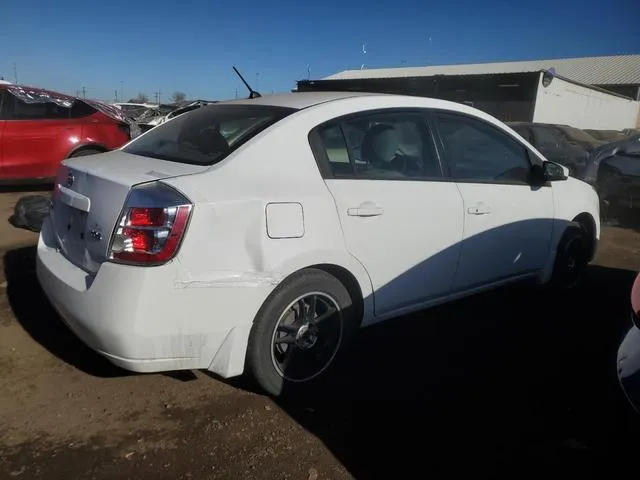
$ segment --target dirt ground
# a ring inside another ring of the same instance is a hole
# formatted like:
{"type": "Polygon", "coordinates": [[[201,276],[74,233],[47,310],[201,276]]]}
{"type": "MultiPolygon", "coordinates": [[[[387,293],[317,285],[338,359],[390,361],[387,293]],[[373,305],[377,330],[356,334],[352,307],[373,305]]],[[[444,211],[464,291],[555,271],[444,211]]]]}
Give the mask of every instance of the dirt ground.
{"type": "Polygon", "coordinates": [[[87,348],[63,326],[42,295],[34,275],[35,234],[14,228],[6,221],[19,194],[0,194],[0,258],[4,259],[0,281],[0,478],[43,479],[195,479],[240,478],[244,479],[455,478],[472,474],[474,478],[539,478],[551,471],[567,478],[607,478],[625,470],[639,448],[640,422],[620,392],[615,374],[616,347],[629,326],[627,296],[636,271],[640,269],[640,232],[605,226],[597,258],[580,292],[560,297],[541,287],[513,286],[363,330],[350,355],[339,363],[316,390],[293,404],[277,403],[248,389],[240,380],[222,381],[202,372],[139,375],[118,369],[87,348]]]}

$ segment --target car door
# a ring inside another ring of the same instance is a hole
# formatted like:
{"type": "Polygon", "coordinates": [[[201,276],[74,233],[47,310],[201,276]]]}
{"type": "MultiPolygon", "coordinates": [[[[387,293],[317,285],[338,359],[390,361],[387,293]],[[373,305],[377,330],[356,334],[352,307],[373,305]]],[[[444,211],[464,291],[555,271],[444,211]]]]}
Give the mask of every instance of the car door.
{"type": "Polygon", "coordinates": [[[376,316],[391,316],[450,293],[459,257],[463,226],[462,199],[455,183],[446,181],[425,116],[417,111],[384,111],[380,113],[355,115],[331,122],[317,128],[310,137],[327,185],[335,201],[348,251],[367,269],[373,285],[376,316]]]}
{"type": "Polygon", "coordinates": [[[1,174],[4,178],[31,179],[53,177],[60,162],[78,141],[81,131],[77,121],[70,118],[70,109],[50,102],[41,102],[27,103],[11,94],[6,94],[3,108],[6,121],[2,141],[3,161],[1,174]]]}
{"type": "Polygon", "coordinates": [[[498,127],[477,117],[452,112],[438,111],[434,115],[449,168],[463,198],[464,230],[460,262],[453,284],[454,291],[463,291],[516,277],[532,275],[539,272],[544,266],[550,245],[553,219],[553,203],[552,190],[549,186],[533,187],[529,182],[532,162],[541,163],[514,137],[498,127]]]}

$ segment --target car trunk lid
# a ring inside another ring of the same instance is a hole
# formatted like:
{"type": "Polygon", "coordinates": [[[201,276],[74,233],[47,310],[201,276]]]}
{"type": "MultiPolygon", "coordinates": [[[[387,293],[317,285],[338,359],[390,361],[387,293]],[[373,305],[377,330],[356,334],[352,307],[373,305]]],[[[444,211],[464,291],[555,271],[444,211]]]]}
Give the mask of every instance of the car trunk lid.
{"type": "Polygon", "coordinates": [[[132,186],[143,183],[202,172],[209,167],[160,160],[126,153],[119,150],[107,153],[64,160],[58,172],[55,184],[50,217],[59,249],[66,258],[89,273],[95,273],[107,258],[110,239],[132,186]]]}

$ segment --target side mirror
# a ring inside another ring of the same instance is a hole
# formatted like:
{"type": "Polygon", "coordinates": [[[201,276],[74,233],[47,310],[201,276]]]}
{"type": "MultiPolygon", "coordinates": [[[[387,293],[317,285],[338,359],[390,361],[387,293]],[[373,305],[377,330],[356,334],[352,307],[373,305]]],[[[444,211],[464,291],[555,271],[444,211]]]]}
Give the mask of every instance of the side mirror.
{"type": "Polygon", "coordinates": [[[543,174],[545,181],[558,181],[567,180],[569,175],[568,168],[550,161],[544,161],[542,168],[543,174]]]}

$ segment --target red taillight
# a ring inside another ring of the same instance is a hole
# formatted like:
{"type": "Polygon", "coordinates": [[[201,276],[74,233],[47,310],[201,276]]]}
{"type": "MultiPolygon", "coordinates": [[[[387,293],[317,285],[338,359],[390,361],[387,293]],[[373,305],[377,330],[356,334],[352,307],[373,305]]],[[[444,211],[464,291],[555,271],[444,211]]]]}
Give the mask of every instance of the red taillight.
{"type": "Polygon", "coordinates": [[[170,206],[162,206],[144,207],[134,206],[136,201],[135,195],[128,201],[112,239],[109,257],[112,261],[140,265],[156,265],[167,262],[176,254],[186,230],[193,206],[176,191],[165,185],[147,187],[143,187],[138,190],[144,190],[144,201],[168,202],[170,206]],[[156,200],[153,196],[153,188],[160,190],[156,200]]]}
{"type": "Polygon", "coordinates": [[[130,225],[143,227],[148,226],[162,226],[165,222],[166,218],[164,208],[137,208],[135,207],[130,209],[129,216],[130,225]]]}

